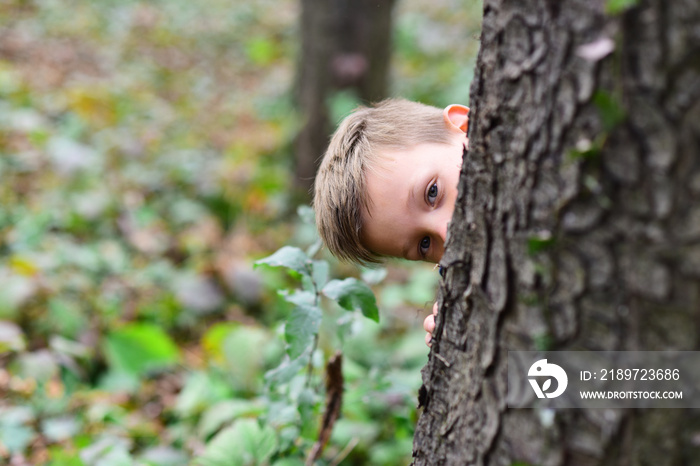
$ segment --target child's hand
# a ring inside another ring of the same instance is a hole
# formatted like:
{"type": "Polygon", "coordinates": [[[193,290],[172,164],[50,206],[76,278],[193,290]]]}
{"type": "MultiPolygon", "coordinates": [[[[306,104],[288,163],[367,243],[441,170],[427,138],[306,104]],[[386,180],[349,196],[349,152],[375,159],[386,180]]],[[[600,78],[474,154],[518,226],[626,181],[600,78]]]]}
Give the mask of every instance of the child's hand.
{"type": "Polygon", "coordinates": [[[426,317],[424,321],[424,328],[427,333],[425,337],[425,341],[428,347],[430,347],[432,342],[432,334],[435,329],[435,318],[438,313],[438,304],[436,301],[433,306],[433,310],[432,314],[426,317]]]}

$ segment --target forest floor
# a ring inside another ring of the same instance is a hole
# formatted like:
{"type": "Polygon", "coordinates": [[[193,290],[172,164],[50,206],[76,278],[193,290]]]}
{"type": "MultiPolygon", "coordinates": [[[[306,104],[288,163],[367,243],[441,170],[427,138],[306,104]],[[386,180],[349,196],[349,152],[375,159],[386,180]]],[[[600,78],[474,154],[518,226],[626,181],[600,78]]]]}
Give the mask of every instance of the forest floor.
{"type": "MultiPolygon", "coordinates": [[[[239,2],[216,0],[129,1],[13,0],[0,4],[0,382],[0,461],[15,465],[228,464],[235,450],[246,464],[300,465],[317,436],[324,403],[323,364],[338,349],[344,353],[345,397],[341,416],[319,464],[405,464],[410,460],[419,372],[427,353],[420,324],[432,305],[438,278],[432,267],[395,262],[382,269],[364,270],[340,264],[322,252],[315,257],[328,263],[330,277],[355,277],[369,284],[377,297],[380,324],[325,301],[319,340],[306,366],[287,382],[274,385],[265,374],[285,360],[285,325],[292,307],[277,291],[299,287],[299,275],[269,268],[254,268],[252,263],[286,244],[306,249],[318,240],[307,209],[298,212],[292,185],[292,143],[299,121],[291,98],[298,44],[297,2],[290,0],[239,2]]],[[[404,0],[397,5],[392,93],[439,106],[466,101],[478,40],[480,8],[477,2],[404,0]]],[[[342,117],[356,102],[351,94],[340,93],[329,102],[335,119],[342,117]]]]}

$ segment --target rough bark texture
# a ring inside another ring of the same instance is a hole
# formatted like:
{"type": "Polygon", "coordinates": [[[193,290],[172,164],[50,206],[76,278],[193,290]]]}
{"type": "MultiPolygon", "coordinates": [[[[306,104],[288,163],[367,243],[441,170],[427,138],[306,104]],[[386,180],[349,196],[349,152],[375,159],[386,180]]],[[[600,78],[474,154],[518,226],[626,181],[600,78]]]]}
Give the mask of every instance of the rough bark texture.
{"type": "Polygon", "coordinates": [[[295,144],[297,185],[308,190],[312,185],[318,162],[327,145],[331,126],[326,102],[332,91],[347,88],[354,88],[359,98],[365,102],[377,101],[387,96],[388,70],[390,61],[393,0],[302,0],[301,27],[302,47],[297,86],[298,105],[304,119],[304,124],[295,144]]]}
{"type": "Polygon", "coordinates": [[[607,14],[602,0],[485,0],[481,50],[471,91],[470,150],[465,156],[455,214],[449,228],[436,338],[423,378],[420,401],[424,407],[414,441],[415,464],[476,465],[700,465],[700,414],[690,410],[558,410],[552,422],[537,409],[506,409],[506,359],[508,350],[700,350],[700,3],[695,0],[645,0],[619,14],[607,14]],[[607,45],[615,45],[612,53],[600,58],[607,45]]]}

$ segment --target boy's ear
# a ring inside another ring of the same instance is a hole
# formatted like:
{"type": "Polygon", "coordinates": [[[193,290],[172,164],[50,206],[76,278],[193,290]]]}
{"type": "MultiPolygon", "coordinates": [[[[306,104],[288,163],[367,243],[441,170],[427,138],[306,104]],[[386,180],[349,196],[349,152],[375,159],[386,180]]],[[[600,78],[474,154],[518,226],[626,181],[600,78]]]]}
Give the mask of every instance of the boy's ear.
{"type": "Polygon", "coordinates": [[[457,104],[453,104],[446,107],[443,112],[444,120],[448,128],[458,130],[464,133],[467,133],[468,127],[468,118],[469,108],[463,105],[457,104]]]}

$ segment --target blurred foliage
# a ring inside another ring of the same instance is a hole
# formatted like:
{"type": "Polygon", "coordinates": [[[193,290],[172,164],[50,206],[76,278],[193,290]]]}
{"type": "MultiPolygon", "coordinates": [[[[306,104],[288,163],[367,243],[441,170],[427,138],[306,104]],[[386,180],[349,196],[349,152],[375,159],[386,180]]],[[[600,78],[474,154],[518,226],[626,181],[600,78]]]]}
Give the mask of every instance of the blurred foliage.
{"type": "MultiPolygon", "coordinates": [[[[291,92],[297,48],[297,3],[293,0],[227,1],[141,0],[11,0],[0,3],[0,428],[0,463],[62,466],[83,465],[300,464],[317,435],[324,402],[323,371],[326,360],[338,349],[343,351],[344,403],[329,443],[318,464],[407,464],[410,460],[419,372],[427,354],[420,323],[432,304],[438,275],[430,267],[392,262],[384,269],[362,270],[338,263],[322,251],[309,250],[318,242],[307,209],[297,216],[291,192],[291,142],[298,127],[291,92]],[[321,263],[312,275],[338,285],[327,292],[343,306],[323,296],[323,313],[300,314],[293,294],[305,274],[252,265],[288,243],[321,263]],[[276,381],[265,372],[305,356],[303,369],[276,381]],[[366,286],[376,294],[381,324],[362,316],[369,296],[366,286]]],[[[480,4],[461,0],[404,0],[397,4],[393,93],[437,105],[466,101],[480,18],[480,4]]],[[[330,103],[337,119],[354,106],[353,95],[339,94],[330,103]]]]}

